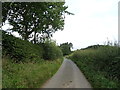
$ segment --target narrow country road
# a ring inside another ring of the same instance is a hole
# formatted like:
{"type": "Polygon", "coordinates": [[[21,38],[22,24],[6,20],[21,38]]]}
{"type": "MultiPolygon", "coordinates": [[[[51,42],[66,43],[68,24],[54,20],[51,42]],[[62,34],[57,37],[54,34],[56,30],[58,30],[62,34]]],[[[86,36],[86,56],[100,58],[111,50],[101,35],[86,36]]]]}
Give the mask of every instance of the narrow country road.
{"type": "Polygon", "coordinates": [[[70,60],[66,59],[65,58],[61,66],[55,75],[49,80],[44,84],[42,88],[92,88],[91,86],[85,77],[79,69],[75,64],[75,63],[70,60]]]}

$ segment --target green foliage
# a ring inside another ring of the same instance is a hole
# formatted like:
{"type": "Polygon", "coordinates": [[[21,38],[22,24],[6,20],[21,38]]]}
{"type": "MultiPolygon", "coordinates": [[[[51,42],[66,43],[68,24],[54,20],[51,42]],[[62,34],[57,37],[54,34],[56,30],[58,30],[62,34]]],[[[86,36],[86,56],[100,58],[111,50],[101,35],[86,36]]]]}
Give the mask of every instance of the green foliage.
{"type": "Polygon", "coordinates": [[[117,82],[120,82],[120,72],[119,74],[120,70],[120,54],[118,54],[119,52],[118,47],[114,46],[110,46],[106,45],[108,46],[102,46],[95,48],[90,48],[82,50],[78,50],[71,54],[69,57],[70,58],[74,61],[83,72],[88,79],[92,85],[93,87],[98,88],[112,88],[119,87],[120,83],[117,82]]]}
{"type": "Polygon", "coordinates": [[[94,60],[95,60],[94,63],[96,65],[97,69],[103,70],[108,69],[109,69],[110,66],[108,65],[111,64],[113,61],[114,63],[114,58],[118,56],[118,47],[110,46],[106,46],[104,47],[100,47],[96,52],[94,60]]]}
{"type": "Polygon", "coordinates": [[[33,60],[31,61],[40,60],[38,59],[42,58],[43,54],[42,56],[43,53],[43,49],[42,46],[39,45],[39,46],[33,44],[27,41],[19,39],[20,38],[15,38],[15,37],[11,35],[5,34],[5,32],[3,32],[2,37],[3,56],[7,56],[5,55],[12,57],[10,58],[14,58],[16,62],[21,61],[29,61],[33,60]]]}
{"type": "Polygon", "coordinates": [[[65,13],[69,14],[73,14],[65,10],[68,8],[68,7],[64,5],[66,3],[64,2],[3,2],[2,4],[3,8],[2,9],[3,21],[4,23],[7,19],[9,21],[12,26],[13,26],[12,31],[16,31],[21,35],[24,40],[29,40],[27,39],[32,38],[34,43],[39,42],[37,41],[41,42],[41,38],[44,42],[44,39],[51,37],[53,33],[59,30],[63,30],[64,26],[64,22],[65,16],[64,18],[65,13]],[[34,33],[34,34],[31,33],[35,32],[34,33]]]}
{"type": "Polygon", "coordinates": [[[60,43],[60,47],[62,51],[64,56],[67,55],[69,55],[71,53],[71,49],[73,46],[73,44],[71,43],[67,43],[69,42],[61,44],[60,43]]]}
{"type": "Polygon", "coordinates": [[[108,74],[108,77],[112,78],[116,80],[119,80],[120,82],[120,56],[118,57],[114,57],[112,61],[108,64],[108,67],[106,67],[106,70],[108,74]]]}
{"type": "Polygon", "coordinates": [[[62,62],[62,52],[59,47],[57,47],[55,43],[50,41],[47,42],[42,44],[41,43],[37,44],[34,44],[25,40],[22,40],[11,35],[6,34],[3,30],[2,37],[3,35],[2,41],[3,53],[2,51],[3,58],[2,65],[3,67],[2,76],[3,74],[2,79],[3,79],[2,82],[3,88],[40,88],[47,80],[53,76],[58,69],[62,62]],[[45,59],[54,60],[52,61],[43,60],[43,58],[45,59]]]}
{"type": "Polygon", "coordinates": [[[3,56],[10,56],[11,58],[15,58],[13,59],[17,62],[21,61],[26,62],[32,61],[35,62],[41,59],[54,60],[60,58],[64,57],[63,56],[61,49],[57,46],[56,46],[55,42],[49,40],[44,43],[34,44],[32,44],[32,43],[25,40],[22,40],[11,35],[5,34],[4,30],[3,33],[3,39],[2,37],[3,43],[3,56]]]}
{"type": "Polygon", "coordinates": [[[105,45],[101,45],[97,44],[99,45],[94,45],[88,46],[87,48],[83,48],[80,50],[91,49],[96,49],[100,47],[103,47],[105,45]]]}
{"type": "Polygon", "coordinates": [[[52,61],[48,61],[40,60],[38,60],[42,62],[32,63],[31,62],[25,63],[21,63],[17,64],[10,61],[13,61],[11,60],[10,59],[5,57],[4,59],[3,57],[3,65],[2,80],[2,88],[41,88],[42,85],[50,78],[56,73],[62,63],[63,60],[61,59],[56,60],[52,61]]]}
{"type": "Polygon", "coordinates": [[[56,47],[56,43],[53,41],[48,41],[50,40],[46,41],[43,45],[44,51],[44,53],[45,51],[44,56],[45,61],[47,59],[48,60],[52,60],[57,59],[63,57],[63,55],[61,50],[57,45],[56,47]]]}

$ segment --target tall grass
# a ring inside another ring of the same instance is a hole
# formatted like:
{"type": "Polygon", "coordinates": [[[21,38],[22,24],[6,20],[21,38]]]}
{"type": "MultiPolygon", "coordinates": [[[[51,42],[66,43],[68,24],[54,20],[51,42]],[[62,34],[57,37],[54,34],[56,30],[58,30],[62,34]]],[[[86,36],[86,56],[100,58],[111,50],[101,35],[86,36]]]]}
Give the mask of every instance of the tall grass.
{"type": "Polygon", "coordinates": [[[10,61],[13,61],[8,59],[10,58],[3,58],[3,74],[2,72],[3,76],[2,87],[5,88],[40,88],[46,81],[47,80],[53,76],[56,72],[60,66],[63,60],[62,59],[58,59],[54,61],[45,61],[40,60],[40,62],[34,63],[31,62],[27,63],[21,63],[17,64],[13,62],[10,61]]]}
{"type": "Polygon", "coordinates": [[[3,74],[2,72],[3,78],[2,82],[3,84],[3,88],[40,88],[43,83],[55,74],[55,73],[58,69],[62,62],[62,59],[63,57],[61,49],[57,46],[55,42],[51,41],[48,41],[44,43],[34,44],[28,41],[22,40],[11,35],[6,34],[6,32],[3,32],[2,45],[3,53],[2,51],[3,63],[3,74]]]}
{"type": "Polygon", "coordinates": [[[94,88],[113,88],[120,87],[120,76],[119,78],[120,74],[120,55],[117,53],[119,52],[118,47],[112,46],[103,46],[99,47],[95,49],[92,48],[83,50],[78,50],[76,51],[71,55],[68,57],[73,60],[83,72],[91,84],[94,88]]]}

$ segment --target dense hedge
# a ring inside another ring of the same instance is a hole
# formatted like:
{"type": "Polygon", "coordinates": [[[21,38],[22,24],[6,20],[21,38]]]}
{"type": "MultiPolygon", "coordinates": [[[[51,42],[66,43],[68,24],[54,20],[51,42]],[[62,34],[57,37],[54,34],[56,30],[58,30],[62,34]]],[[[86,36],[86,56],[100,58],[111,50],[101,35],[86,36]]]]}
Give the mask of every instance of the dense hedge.
{"type": "Polygon", "coordinates": [[[43,57],[44,57],[44,59],[48,60],[52,60],[60,58],[64,57],[63,56],[63,54],[60,48],[57,46],[56,45],[54,41],[46,41],[43,45],[44,51],[45,53],[43,57]]]}
{"type": "Polygon", "coordinates": [[[42,56],[43,52],[43,50],[41,46],[38,46],[31,43],[27,41],[19,39],[20,38],[15,38],[15,37],[11,35],[5,34],[5,32],[3,32],[2,35],[2,42],[3,56],[7,56],[6,55],[11,57],[12,59],[13,57],[16,62],[21,61],[25,61],[30,60],[28,61],[33,60],[31,61],[36,60],[37,60],[41,58],[42,58],[43,54],[42,56]]]}
{"type": "Polygon", "coordinates": [[[95,70],[96,71],[100,71],[105,72],[105,76],[112,79],[120,81],[120,76],[119,78],[120,74],[120,56],[118,47],[112,46],[104,46],[100,47],[96,48],[98,49],[93,49],[79,50],[74,52],[69,58],[71,58],[71,59],[75,61],[73,62],[79,63],[79,62],[84,64],[85,65],[89,66],[90,68],[95,70]]]}
{"type": "Polygon", "coordinates": [[[62,53],[61,49],[57,46],[56,45],[54,42],[50,41],[46,41],[45,43],[33,44],[31,42],[24,40],[22,40],[13,36],[14,35],[9,35],[5,33],[7,32],[2,31],[2,42],[3,56],[8,56],[12,58],[17,62],[22,61],[28,62],[31,61],[37,61],[42,59],[53,60],[60,58],[63,56],[62,53]]]}

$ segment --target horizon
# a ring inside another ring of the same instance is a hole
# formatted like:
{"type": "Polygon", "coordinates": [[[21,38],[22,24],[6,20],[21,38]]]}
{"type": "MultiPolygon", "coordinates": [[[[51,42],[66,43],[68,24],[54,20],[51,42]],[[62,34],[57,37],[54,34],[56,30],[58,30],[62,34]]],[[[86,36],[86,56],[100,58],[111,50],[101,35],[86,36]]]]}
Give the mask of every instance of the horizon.
{"type": "Polygon", "coordinates": [[[67,10],[76,15],[66,15],[64,29],[63,31],[59,31],[54,34],[52,39],[57,40],[55,41],[59,44],[67,42],[69,42],[73,43],[74,49],[75,50],[82,48],[84,48],[91,45],[95,45],[100,44],[104,45],[105,42],[110,41],[114,42],[118,41],[118,2],[119,0],[84,0],[85,1],[79,0],[73,0],[75,1],[66,0],[65,6],[66,4],[68,7],[68,9],[67,10]],[[62,35],[62,39],[61,37],[62,35]]]}
{"type": "MultiPolygon", "coordinates": [[[[66,0],[66,1],[65,5],[68,6],[68,11],[75,14],[76,15],[66,15],[64,29],[63,31],[58,31],[54,33],[52,39],[55,40],[58,45],[59,45],[66,42],[71,42],[73,45],[73,49],[71,50],[76,50],[78,49],[85,48],[88,46],[100,44],[101,45],[106,45],[104,44],[108,41],[115,43],[114,42],[118,41],[118,1],[120,0],[110,0],[112,1],[106,0],[103,1],[99,0],[93,0],[91,1],[87,0],[83,1],[79,0],[72,1],[66,0]],[[101,6],[102,4],[102,8],[101,6]],[[62,39],[61,37],[62,35],[62,39]],[[91,10],[88,10],[89,9],[91,10]]],[[[11,28],[13,27],[8,24],[4,25],[6,26],[2,26],[3,31],[4,30],[7,28],[11,28]]],[[[15,32],[12,34],[17,37],[19,37],[19,35],[15,32]]]]}

